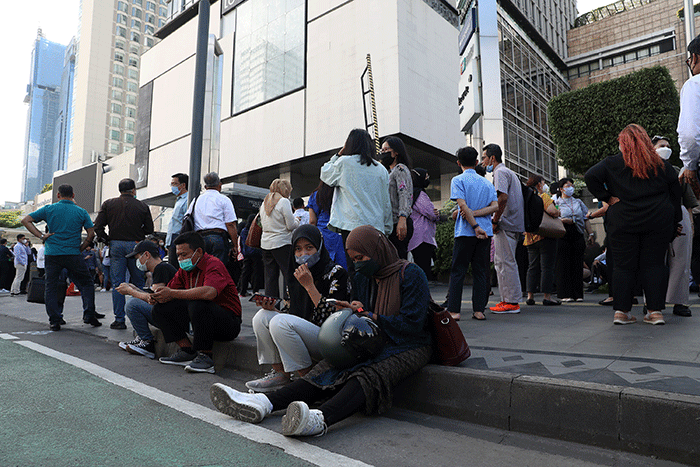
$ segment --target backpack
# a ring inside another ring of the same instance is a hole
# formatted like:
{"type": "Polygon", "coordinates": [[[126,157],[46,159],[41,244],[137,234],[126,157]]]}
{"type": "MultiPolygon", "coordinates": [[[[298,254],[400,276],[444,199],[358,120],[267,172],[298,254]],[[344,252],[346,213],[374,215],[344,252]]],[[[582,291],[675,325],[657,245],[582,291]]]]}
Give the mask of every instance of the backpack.
{"type": "Polygon", "coordinates": [[[534,233],[538,232],[544,212],[544,205],[542,200],[534,189],[525,185],[521,182],[523,198],[524,214],[524,220],[525,232],[534,233]]]}

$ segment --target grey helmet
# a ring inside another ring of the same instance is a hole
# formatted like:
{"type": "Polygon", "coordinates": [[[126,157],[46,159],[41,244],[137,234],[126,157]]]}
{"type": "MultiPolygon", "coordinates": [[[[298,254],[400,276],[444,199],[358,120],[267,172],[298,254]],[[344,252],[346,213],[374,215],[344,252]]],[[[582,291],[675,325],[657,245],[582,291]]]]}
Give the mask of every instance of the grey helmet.
{"type": "Polygon", "coordinates": [[[353,313],[351,309],[344,309],[334,313],[322,324],[318,336],[319,349],[324,358],[333,366],[337,368],[349,368],[374,357],[380,352],[384,344],[384,337],[378,325],[369,318],[353,313]]]}

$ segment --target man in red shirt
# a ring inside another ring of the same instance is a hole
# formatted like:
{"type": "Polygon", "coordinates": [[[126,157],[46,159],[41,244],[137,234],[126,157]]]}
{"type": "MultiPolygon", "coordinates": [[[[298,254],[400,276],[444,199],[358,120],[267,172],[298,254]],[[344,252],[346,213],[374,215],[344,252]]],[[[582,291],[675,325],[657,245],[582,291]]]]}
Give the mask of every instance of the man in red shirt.
{"type": "Polygon", "coordinates": [[[186,371],[214,373],[214,363],[212,357],[213,341],[230,341],[238,336],[241,324],[241,304],[236,287],[223,263],[215,257],[205,253],[205,242],[201,235],[194,232],[188,232],[178,236],[175,243],[180,268],[167,286],[150,295],[154,305],[152,312],[153,319],[162,332],[167,343],[176,342],[181,348],[169,357],[159,358],[160,363],[184,366],[186,371]],[[187,336],[191,322],[194,338],[192,344],[187,336]]]}

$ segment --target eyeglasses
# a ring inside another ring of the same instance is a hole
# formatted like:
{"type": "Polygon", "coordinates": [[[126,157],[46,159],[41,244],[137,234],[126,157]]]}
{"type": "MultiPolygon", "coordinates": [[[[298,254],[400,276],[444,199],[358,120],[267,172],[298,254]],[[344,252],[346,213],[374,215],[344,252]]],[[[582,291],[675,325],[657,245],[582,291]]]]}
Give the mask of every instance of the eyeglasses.
{"type": "Polygon", "coordinates": [[[685,62],[692,74],[692,68],[691,64],[693,56],[693,54],[691,54],[690,57],[687,58],[685,62]]]}

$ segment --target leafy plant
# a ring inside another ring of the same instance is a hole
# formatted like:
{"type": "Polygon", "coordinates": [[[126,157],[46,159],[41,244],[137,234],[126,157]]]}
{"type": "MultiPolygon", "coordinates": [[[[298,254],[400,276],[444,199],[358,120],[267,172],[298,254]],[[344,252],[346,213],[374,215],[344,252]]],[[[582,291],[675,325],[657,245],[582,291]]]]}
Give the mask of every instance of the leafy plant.
{"type": "Polygon", "coordinates": [[[441,218],[447,218],[446,221],[438,224],[436,230],[436,242],[437,244],[436,257],[434,262],[433,273],[438,276],[444,273],[449,273],[451,266],[454,241],[454,235],[455,221],[450,218],[452,208],[456,206],[456,202],[451,200],[446,202],[443,208],[440,212],[441,218]]]}
{"type": "Polygon", "coordinates": [[[16,228],[21,226],[21,211],[17,210],[18,211],[10,211],[0,212],[0,227],[16,228]]]}
{"type": "Polygon", "coordinates": [[[669,138],[676,160],[678,152],[676,129],[680,107],[678,92],[667,68],[658,66],[631,73],[622,77],[590,85],[585,88],[561,94],[548,103],[548,121],[552,138],[557,147],[557,155],[561,165],[573,172],[583,174],[593,165],[606,157],[619,152],[617,138],[620,131],[630,123],[636,123],[644,127],[650,136],[661,135],[669,138]]]}

